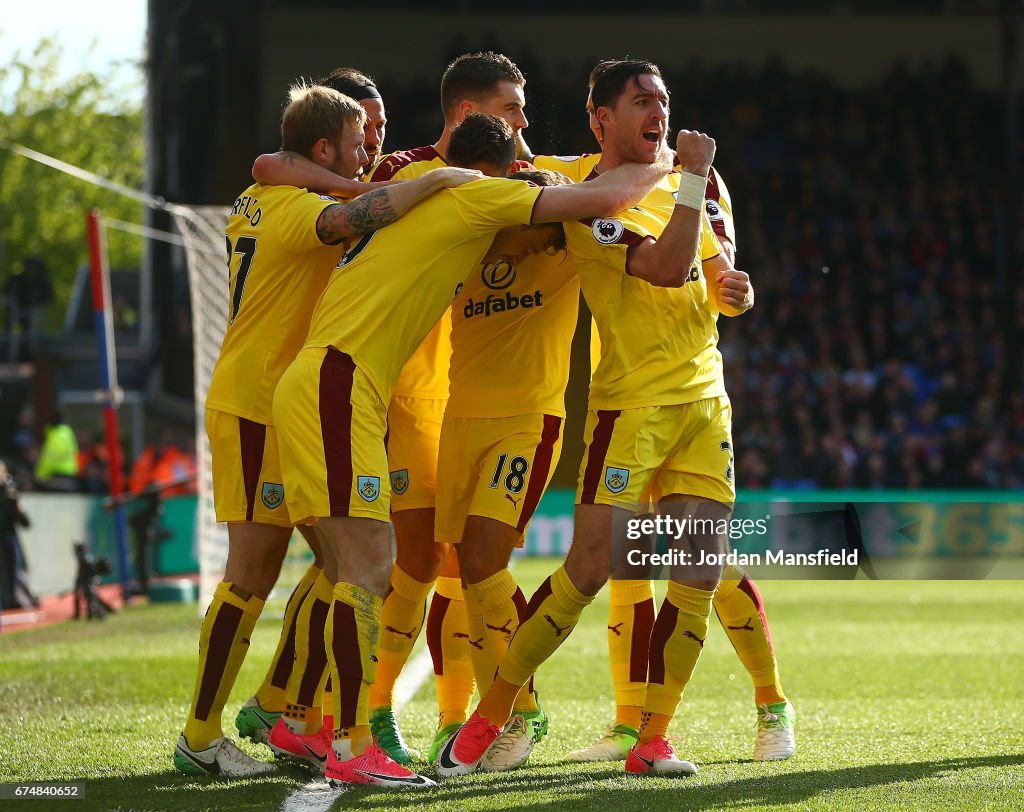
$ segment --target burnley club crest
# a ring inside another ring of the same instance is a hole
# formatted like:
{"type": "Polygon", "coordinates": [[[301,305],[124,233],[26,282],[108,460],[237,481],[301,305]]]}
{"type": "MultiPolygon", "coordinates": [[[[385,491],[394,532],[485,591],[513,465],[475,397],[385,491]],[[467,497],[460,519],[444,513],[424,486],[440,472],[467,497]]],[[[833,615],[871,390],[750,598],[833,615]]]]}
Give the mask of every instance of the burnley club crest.
{"type": "Polygon", "coordinates": [[[275,509],[282,504],[284,497],[284,487],[281,483],[264,482],[262,486],[261,497],[263,504],[269,509],[275,509]]]}
{"type": "Polygon", "coordinates": [[[373,502],[378,498],[380,491],[380,478],[372,476],[359,476],[357,480],[357,490],[360,496],[367,502],[373,502]]]}
{"type": "Polygon", "coordinates": [[[407,469],[401,469],[396,471],[390,472],[390,480],[391,490],[393,494],[400,496],[405,493],[409,485],[409,475],[407,469]]]}
{"type": "Polygon", "coordinates": [[[606,468],[605,484],[609,491],[614,494],[618,494],[624,490],[628,484],[629,474],[629,470],[610,466],[606,468]]]}

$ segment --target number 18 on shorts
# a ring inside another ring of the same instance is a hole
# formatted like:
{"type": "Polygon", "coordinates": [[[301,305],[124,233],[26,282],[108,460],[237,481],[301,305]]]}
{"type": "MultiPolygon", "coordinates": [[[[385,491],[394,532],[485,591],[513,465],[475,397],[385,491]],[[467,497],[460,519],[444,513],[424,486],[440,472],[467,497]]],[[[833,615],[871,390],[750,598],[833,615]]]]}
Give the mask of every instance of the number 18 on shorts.
{"type": "Polygon", "coordinates": [[[467,516],[474,515],[496,520],[524,532],[550,479],[560,454],[562,443],[562,418],[553,415],[532,414],[503,418],[471,418],[446,416],[442,428],[438,465],[437,540],[451,544],[461,541],[467,516]]]}

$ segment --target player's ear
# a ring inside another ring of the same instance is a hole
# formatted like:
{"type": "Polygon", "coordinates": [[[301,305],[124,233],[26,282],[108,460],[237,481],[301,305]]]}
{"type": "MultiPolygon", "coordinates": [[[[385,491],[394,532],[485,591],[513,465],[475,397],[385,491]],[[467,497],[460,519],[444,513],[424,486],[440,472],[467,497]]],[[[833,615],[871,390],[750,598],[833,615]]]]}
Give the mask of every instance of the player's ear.
{"type": "Polygon", "coordinates": [[[315,160],[326,160],[329,156],[327,155],[331,145],[328,138],[324,137],[317,140],[314,144],[312,150],[312,158],[315,160]]]}
{"type": "Polygon", "coordinates": [[[458,109],[460,120],[464,120],[470,113],[477,112],[478,108],[476,102],[467,99],[461,101],[458,106],[458,109]]]}

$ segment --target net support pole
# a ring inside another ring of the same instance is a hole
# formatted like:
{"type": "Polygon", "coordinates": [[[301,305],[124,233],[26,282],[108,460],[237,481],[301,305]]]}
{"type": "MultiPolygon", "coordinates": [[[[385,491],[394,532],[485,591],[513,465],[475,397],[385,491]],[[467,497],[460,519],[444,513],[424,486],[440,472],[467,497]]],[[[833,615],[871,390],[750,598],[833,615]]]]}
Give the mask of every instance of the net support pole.
{"type": "MultiPolygon", "coordinates": [[[[87,214],[87,226],[90,256],[90,271],[93,307],[99,354],[101,386],[97,396],[103,404],[105,436],[109,459],[109,493],[115,500],[122,495],[124,487],[122,450],[120,445],[117,410],[121,400],[121,392],[118,386],[111,306],[110,284],[101,217],[98,210],[94,209],[87,214]]],[[[116,500],[113,512],[118,569],[124,601],[128,601],[131,581],[128,561],[126,520],[123,506],[116,500]]]]}

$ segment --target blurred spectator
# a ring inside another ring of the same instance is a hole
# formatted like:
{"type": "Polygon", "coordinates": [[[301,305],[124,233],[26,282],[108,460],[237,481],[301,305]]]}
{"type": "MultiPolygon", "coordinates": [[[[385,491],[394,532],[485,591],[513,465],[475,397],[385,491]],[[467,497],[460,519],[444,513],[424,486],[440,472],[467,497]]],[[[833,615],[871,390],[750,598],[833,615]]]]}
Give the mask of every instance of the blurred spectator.
{"type": "Polygon", "coordinates": [[[5,464],[0,460],[0,596],[3,609],[38,607],[40,602],[29,587],[27,565],[18,534],[18,527],[30,527],[30,521],[19,500],[19,494],[5,464]]]}
{"type": "Polygon", "coordinates": [[[78,446],[74,431],[64,422],[62,414],[58,411],[54,411],[46,426],[43,442],[35,469],[35,479],[41,489],[59,491],[75,491],[77,484],[75,478],[78,473],[78,446]]]}
{"type": "Polygon", "coordinates": [[[11,473],[20,488],[32,487],[32,476],[38,456],[35,434],[34,417],[31,407],[26,405],[19,411],[15,428],[10,439],[10,447],[13,457],[11,473]]]}
{"type": "Polygon", "coordinates": [[[102,430],[96,430],[87,439],[82,436],[85,432],[79,434],[79,490],[86,493],[102,494],[109,491],[109,454],[102,430]]]}
{"type": "Polygon", "coordinates": [[[153,485],[161,485],[173,482],[180,483],[172,487],[163,489],[163,496],[181,495],[195,492],[195,481],[187,477],[194,477],[196,470],[195,457],[177,447],[171,430],[165,428],[160,431],[157,441],[146,447],[133,464],[129,480],[129,490],[134,493],[140,492],[153,485]]]}

